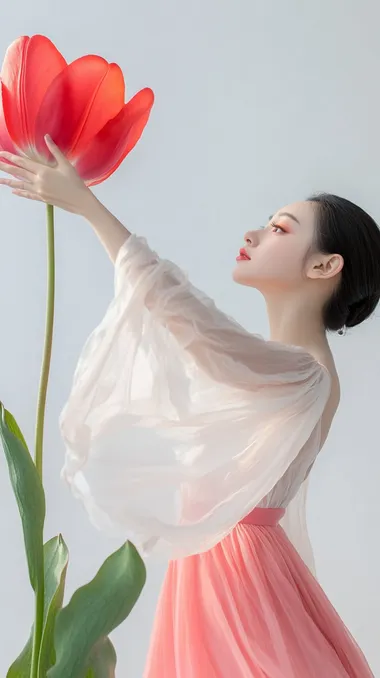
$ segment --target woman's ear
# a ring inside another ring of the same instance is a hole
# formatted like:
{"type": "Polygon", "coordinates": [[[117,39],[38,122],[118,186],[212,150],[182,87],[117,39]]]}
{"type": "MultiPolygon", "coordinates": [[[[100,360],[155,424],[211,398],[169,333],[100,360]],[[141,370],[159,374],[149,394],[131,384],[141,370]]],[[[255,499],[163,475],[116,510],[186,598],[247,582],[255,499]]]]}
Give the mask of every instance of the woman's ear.
{"type": "Polygon", "coordinates": [[[311,279],[323,279],[327,280],[333,278],[341,272],[344,266],[344,260],[342,256],[338,254],[323,254],[319,253],[312,256],[307,267],[307,276],[311,279]]]}

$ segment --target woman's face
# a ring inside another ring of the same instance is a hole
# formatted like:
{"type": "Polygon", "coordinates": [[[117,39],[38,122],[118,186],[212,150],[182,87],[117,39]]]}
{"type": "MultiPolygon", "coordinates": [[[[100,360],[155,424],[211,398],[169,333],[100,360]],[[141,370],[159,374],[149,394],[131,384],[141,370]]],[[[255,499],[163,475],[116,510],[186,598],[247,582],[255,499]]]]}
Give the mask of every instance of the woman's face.
{"type": "Polygon", "coordinates": [[[241,284],[254,287],[264,293],[268,293],[298,287],[307,277],[306,259],[314,241],[315,217],[315,208],[313,202],[304,201],[291,204],[281,209],[272,217],[264,228],[247,232],[244,237],[245,242],[244,249],[248,257],[239,259],[233,272],[234,281],[241,284]]]}

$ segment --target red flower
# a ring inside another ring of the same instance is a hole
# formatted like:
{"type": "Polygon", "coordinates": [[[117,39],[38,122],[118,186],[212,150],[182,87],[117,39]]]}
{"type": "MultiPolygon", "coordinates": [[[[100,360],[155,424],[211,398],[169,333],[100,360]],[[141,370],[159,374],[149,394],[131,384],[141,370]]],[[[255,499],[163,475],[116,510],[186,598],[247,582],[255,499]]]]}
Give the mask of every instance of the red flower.
{"type": "Polygon", "coordinates": [[[68,64],[50,40],[44,36],[37,35],[30,37],[20,37],[7,49],[0,77],[0,149],[25,155],[35,159],[52,159],[44,141],[44,135],[49,134],[89,186],[103,181],[113,173],[137,143],[147,123],[154,100],[153,91],[148,88],[139,91],[128,103],[124,104],[125,86],[122,70],[115,64],[110,64],[99,56],[87,55],[68,64]]]}

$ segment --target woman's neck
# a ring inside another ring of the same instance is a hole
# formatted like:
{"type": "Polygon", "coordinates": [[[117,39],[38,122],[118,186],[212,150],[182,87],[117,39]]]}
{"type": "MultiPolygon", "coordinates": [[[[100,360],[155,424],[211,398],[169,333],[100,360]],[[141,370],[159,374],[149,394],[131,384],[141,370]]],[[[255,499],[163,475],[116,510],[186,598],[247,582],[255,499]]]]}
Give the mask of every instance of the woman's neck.
{"type": "Polygon", "coordinates": [[[328,344],[321,314],[317,306],[312,304],[310,300],[305,301],[292,295],[287,298],[282,294],[281,296],[266,298],[266,303],[270,328],[270,338],[274,341],[290,345],[294,345],[302,347],[308,350],[319,348],[320,349],[328,344]]]}

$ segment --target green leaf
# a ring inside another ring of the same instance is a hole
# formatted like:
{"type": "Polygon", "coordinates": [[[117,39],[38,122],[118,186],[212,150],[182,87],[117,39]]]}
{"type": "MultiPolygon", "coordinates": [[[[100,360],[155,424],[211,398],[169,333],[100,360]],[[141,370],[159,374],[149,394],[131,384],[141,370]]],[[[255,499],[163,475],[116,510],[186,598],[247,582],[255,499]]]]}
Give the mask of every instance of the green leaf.
{"type": "Polygon", "coordinates": [[[6,674],[6,678],[30,678],[32,656],[33,628],[32,629],[28,641],[23,650],[19,656],[11,666],[6,674]]]}
{"type": "MultiPolygon", "coordinates": [[[[53,665],[55,660],[54,645],[54,629],[57,612],[62,606],[68,559],[68,550],[63,539],[60,535],[50,540],[44,545],[45,581],[44,619],[42,641],[39,662],[39,678],[45,678],[48,669],[53,665]]],[[[29,678],[32,654],[33,626],[28,641],[22,652],[12,665],[7,674],[7,678],[29,678]]]]}
{"type": "Polygon", "coordinates": [[[134,606],[143,588],[146,578],[145,566],[136,549],[131,543],[127,542],[117,551],[107,558],[92,581],[76,591],[67,606],[58,613],[55,632],[56,664],[48,671],[47,678],[81,678],[89,667],[91,653],[96,643],[123,622],[134,606]]]}
{"type": "Polygon", "coordinates": [[[55,662],[54,637],[55,624],[57,615],[62,606],[63,602],[65,584],[68,561],[68,549],[61,535],[58,536],[48,541],[44,547],[45,577],[45,585],[44,622],[39,661],[39,678],[45,678],[48,671],[55,662]]]}
{"type": "Polygon", "coordinates": [[[23,443],[26,449],[28,449],[28,447],[24,437],[15,419],[11,413],[9,411],[5,410],[5,418],[7,426],[11,433],[23,443]]]}
{"type": "Polygon", "coordinates": [[[108,637],[102,637],[96,644],[91,652],[86,671],[85,678],[115,678],[115,672],[117,660],[115,649],[111,641],[108,637]]]}
{"type": "Polygon", "coordinates": [[[11,482],[18,506],[22,524],[31,585],[35,591],[43,577],[43,529],[45,517],[45,497],[43,487],[35,465],[26,445],[25,440],[12,414],[0,403],[0,436],[7,462],[11,482]]]}

